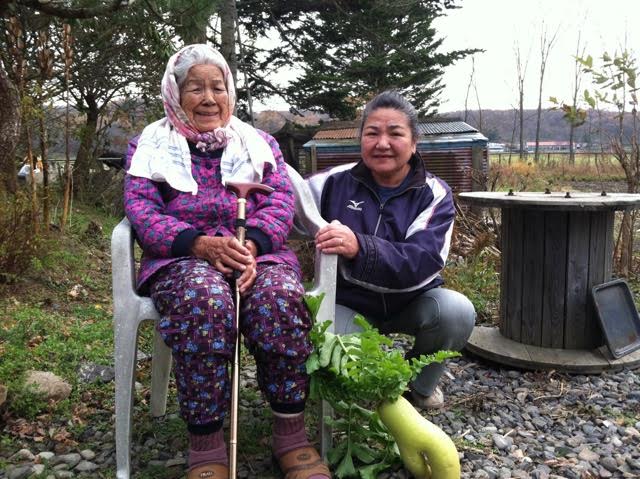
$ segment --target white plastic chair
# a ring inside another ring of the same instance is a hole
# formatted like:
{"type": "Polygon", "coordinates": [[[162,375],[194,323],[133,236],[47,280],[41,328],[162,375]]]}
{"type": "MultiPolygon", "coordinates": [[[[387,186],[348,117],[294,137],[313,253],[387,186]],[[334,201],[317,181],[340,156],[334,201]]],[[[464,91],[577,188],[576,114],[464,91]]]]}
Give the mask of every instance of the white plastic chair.
{"type": "MultiPolygon", "coordinates": [[[[114,324],[115,390],[115,428],[117,479],[130,479],[130,451],[134,381],[137,352],[138,327],[144,320],[159,321],[159,316],[150,298],[139,296],[135,289],[134,235],[129,221],[125,218],[113,230],[111,241],[114,324]]],[[[308,294],[324,296],[317,318],[321,322],[334,319],[337,270],[337,256],[316,252],[314,282],[308,294]]],[[[171,352],[156,330],[153,344],[151,394],[151,415],[157,417],[165,415],[169,375],[171,368],[171,352]]],[[[310,190],[300,175],[288,165],[288,172],[294,187],[295,195],[295,219],[297,232],[312,237],[318,229],[326,224],[317,210],[310,190]]],[[[323,458],[331,444],[331,429],[321,419],[331,414],[331,408],[323,401],[321,405],[320,441],[323,458]]]]}

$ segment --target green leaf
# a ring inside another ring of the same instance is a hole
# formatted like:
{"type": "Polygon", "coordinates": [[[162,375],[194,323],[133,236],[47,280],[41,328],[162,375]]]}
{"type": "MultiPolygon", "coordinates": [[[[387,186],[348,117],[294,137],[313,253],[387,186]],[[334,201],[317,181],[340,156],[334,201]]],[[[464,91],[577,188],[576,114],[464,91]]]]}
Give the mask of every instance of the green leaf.
{"type": "Polygon", "coordinates": [[[307,294],[304,296],[304,300],[310,312],[313,319],[315,320],[320,307],[321,303],[324,298],[324,292],[320,295],[316,296],[307,294]]]}
{"type": "Polygon", "coordinates": [[[319,369],[319,359],[317,355],[311,354],[305,364],[306,368],[307,374],[311,374],[317,370],[319,369]]]}
{"type": "Polygon", "coordinates": [[[590,55],[589,54],[585,62],[587,67],[592,68],[593,66],[593,57],[590,55]]]}
{"type": "Polygon", "coordinates": [[[362,463],[369,464],[373,462],[377,458],[373,450],[365,444],[352,444],[353,455],[359,459],[362,463]]]}
{"type": "MultiPolygon", "coordinates": [[[[340,463],[336,469],[335,474],[339,479],[353,477],[357,476],[357,472],[354,465],[350,450],[351,448],[347,446],[347,450],[340,463]]],[[[348,442],[349,446],[350,446],[350,442],[348,442]]]]}
{"type": "Polygon", "coordinates": [[[333,447],[327,452],[327,459],[331,465],[336,465],[342,460],[344,455],[348,452],[348,443],[349,442],[345,441],[333,447]]]}
{"type": "Polygon", "coordinates": [[[377,479],[378,475],[383,471],[389,468],[388,464],[380,462],[382,463],[373,464],[360,468],[359,472],[362,479],[377,479]]]}

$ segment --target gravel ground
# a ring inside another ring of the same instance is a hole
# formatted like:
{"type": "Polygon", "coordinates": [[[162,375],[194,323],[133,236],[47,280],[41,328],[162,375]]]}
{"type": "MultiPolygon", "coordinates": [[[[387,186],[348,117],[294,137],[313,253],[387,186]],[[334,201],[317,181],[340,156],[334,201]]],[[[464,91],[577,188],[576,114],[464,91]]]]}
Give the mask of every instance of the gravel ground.
{"type": "MultiPolygon", "coordinates": [[[[461,458],[462,478],[568,478],[572,479],[626,477],[640,477],[640,375],[633,371],[610,372],[599,375],[566,375],[553,372],[528,372],[502,368],[465,356],[450,361],[448,371],[442,382],[447,405],[442,409],[425,415],[456,441],[461,458]]],[[[53,444],[24,441],[22,450],[0,452],[0,456],[10,459],[10,466],[0,473],[0,478],[19,479],[35,476],[50,479],[81,477],[112,477],[115,460],[113,432],[101,433],[90,428],[84,433],[78,449],[58,455],[53,444]]],[[[173,437],[161,440],[152,432],[137,438],[133,446],[134,477],[184,477],[185,453],[173,437]],[[146,472],[153,465],[162,470],[164,475],[154,476],[146,472]]],[[[241,442],[239,477],[274,479],[269,456],[267,435],[260,441],[265,452],[243,455],[241,442]]],[[[261,428],[267,420],[261,413],[264,403],[259,399],[242,399],[243,416],[246,421],[241,427],[261,428]]],[[[380,479],[405,478],[411,477],[403,470],[380,474],[380,479]]],[[[243,383],[249,388],[254,382],[255,372],[250,368],[243,370],[243,383]]],[[[149,417],[141,416],[141,420],[152,421],[149,417]]],[[[140,425],[134,423],[134,432],[140,425]]]]}

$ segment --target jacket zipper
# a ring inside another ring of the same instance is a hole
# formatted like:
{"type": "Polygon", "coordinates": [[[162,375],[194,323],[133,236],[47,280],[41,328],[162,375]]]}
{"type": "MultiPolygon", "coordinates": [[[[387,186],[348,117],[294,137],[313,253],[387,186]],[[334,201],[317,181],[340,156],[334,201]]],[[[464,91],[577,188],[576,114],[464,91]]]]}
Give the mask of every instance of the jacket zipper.
{"type": "MultiPolygon", "coordinates": [[[[374,229],[373,236],[377,236],[377,232],[381,222],[382,214],[383,209],[386,202],[381,202],[377,192],[364,181],[354,176],[354,178],[372,192],[374,196],[378,199],[379,203],[379,212],[377,221],[376,225],[374,229]]],[[[388,310],[386,300],[385,293],[380,293],[384,316],[385,318],[387,315],[388,310]]],[[[398,193],[387,199],[390,199],[397,196],[401,196],[409,190],[419,188],[418,186],[410,186],[398,193]]]]}
{"type": "MultiPolygon", "coordinates": [[[[377,236],[377,232],[380,224],[381,223],[382,213],[384,206],[386,202],[380,202],[378,219],[373,233],[373,236],[377,236]]],[[[387,309],[386,298],[384,293],[380,293],[383,309],[384,317],[388,316],[387,315],[387,309]]]]}

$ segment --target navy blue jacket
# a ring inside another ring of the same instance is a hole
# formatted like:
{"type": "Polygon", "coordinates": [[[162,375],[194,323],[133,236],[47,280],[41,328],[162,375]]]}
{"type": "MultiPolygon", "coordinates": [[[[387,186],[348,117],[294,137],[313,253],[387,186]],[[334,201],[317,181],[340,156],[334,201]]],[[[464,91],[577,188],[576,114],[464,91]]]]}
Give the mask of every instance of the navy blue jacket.
{"type": "Polygon", "coordinates": [[[419,155],[415,154],[410,160],[411,170],[406,188],[382,203],[378,195],[373,177],[362,161],[356,164],[342,165],[317,174],[307,180],[313,192],[323,217],[327,221],[337,220],[353,229],[359,244],[359,253],[351,260],[340,258],[340,272],[338,280],[337,303],[351,308],[366,316],[387,318],[407,306],[408,302],[423,292],[443,283],[440,272],[444,267],[449,250],[455,213],[455,208],[450,188],[444,181],[427,172],[419,155]]]}

